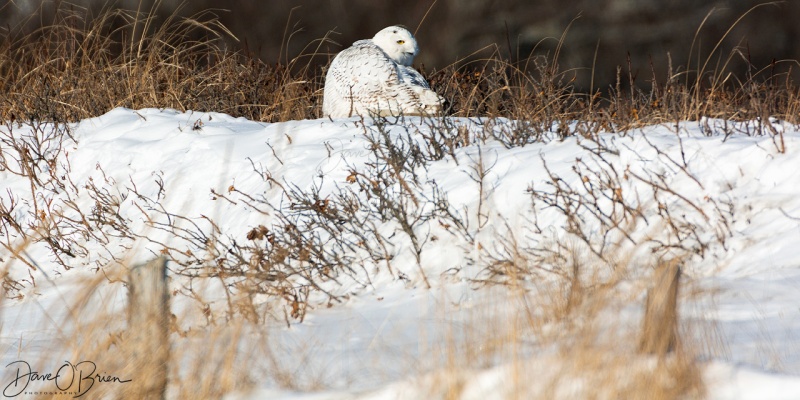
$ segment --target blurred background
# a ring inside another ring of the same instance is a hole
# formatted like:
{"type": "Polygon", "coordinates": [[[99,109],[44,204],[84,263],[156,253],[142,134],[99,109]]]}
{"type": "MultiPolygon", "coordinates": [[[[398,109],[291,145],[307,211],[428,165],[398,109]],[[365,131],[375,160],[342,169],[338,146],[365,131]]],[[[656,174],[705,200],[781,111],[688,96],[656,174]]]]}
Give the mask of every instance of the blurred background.
{"type": "Polygon", "coordinates": [[[415,62],[429,72],[449,65],[490,56],[494,50],[505,59],[524,60],[530,55],[548,55],[551,61],[557,53],[560,71],[569,71],[577,89],[606,88],[616,83],[618,67],[634,76],[638,85],[646,85],[655,78],[664,82],[671,64],[674,73],[697,68],[709,58],[709,69],[716,69],[728,62],[727,68],[741,78],[763,69],[762,75],[798,70],[795,60],[800,59],[800,0],[769,3],[747,0],[534,0],[415,0],[393,1],[353,0],[242,0],[223,2],[215,0],[118,0],[78,0],[59,2],[38,0],[0,0],[0,24],[5,30],[24,21],[29,30],[46,21],[55,6],[82,8],[98,11],[107,6],[148,12],[154,7],[160,16],[177,12],[185,17],[210,8],[238,39],[228,41],[231,50],[243,50],[271,64],[314,51],[323,37],[330,38],[318,50],[326,55],[314,59],[323,66],[331,55],[359,39],[372,37],[375,32],[388,25],[401,24],[416,32],[421,51],[415,62]],[[762,5],[749,13],[724,36],[741,16],[756,5],[762,5]],[[721,47],[708,58],[719,42],[721,47]]]}

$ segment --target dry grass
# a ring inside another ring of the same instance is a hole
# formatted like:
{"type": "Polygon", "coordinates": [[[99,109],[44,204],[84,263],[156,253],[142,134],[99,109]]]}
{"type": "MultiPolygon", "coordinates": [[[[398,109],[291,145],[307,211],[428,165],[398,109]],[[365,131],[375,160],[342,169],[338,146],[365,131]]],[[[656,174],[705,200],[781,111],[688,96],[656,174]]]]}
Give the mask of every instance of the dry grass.
{"type": "MultiPolygon", "coordinates": [[[[246,391],[266,375],[263,368],[269,357],[265,325],[255,325],[243,320],[234,320],[220,325],[199,326],[191,319],[198,317],[189,311],[178,317],[173,314],[169,330],[168,351],[157,356],[149,337],[141,341],[141,333],[149,330],[156,321],[142,321],[134,326],[127,324],[124,318],[128,311],[128,268],[120,266],[106,270],[106,274],[72,280],[67,284],[61,283],[57,301],[39,310],[46,316],[36,328],[48,333],[46,342],[29,349],[28,337],[20,338],[20,359],[29,365],[16,364],[6,369],[3,376],[9,378],[8,372],[21,367],[23,372],[32,371],[41,375],[62,376],[55,380],[32,379],[27,385],[21,382],[18,387],[5,388],[7,396],[24,390],[24,397],[32,395],[41,399],[96,398],[160,398],[152,392],[154,384],[168,381],[166,398],[220,398],[229,393],[246,391]],[[160,360],[165,362],[168,375],[162,375],[160,360]],[[33,359],[30,354],[40,354],[33,359]]],[[[174,310],[183,308],[180,303],[171,305],[174,310]]]]}
{"type": "Polygon", "coordinates": [[[209,11],[184,19],[174,15],[164,19],[147,12],[108,8],[95,15],[79,8],[64,5],[56,10],[53,22],[29,33],[13,29],[2,33],[0,61],[3,119],[65,121],[74,121],[100,115],[116,107],[140,108],[151,107],[218,111],[262,121],[276,121],[307,118],[317,113],[319,80],[299,78],[298,58],[286,64],[270,65],[237,52],[227,51],[220,38],[232,35],[209,11]]]}
{"type": "MultiPolygon", "coordinates": [[[[440,348],[429,349],[418,362],[426,365],[439,354],[445,354],[431,373],[424,373],[409,384],[404,398],[461,399],[491,397],[514,399],[616,399],[620,398],[653,399],[699,399],[706,395],[697,359],[698,347],[715,343],[697,343],[692,338],[692,328],[682,327],[677,337],[681,340],[670,351],[656,355],[641,351],[638,345],[643,331],[638,319],[628,317],[631,307],[639,307],[655,279],[649,276],[634,279],[638,267],[623,261],[616,265],[617,274],[609,277],[594,275],[581,278],[581,291],[576,291],[572,279],[538,279],[535,284],[518,280],[507,281],[507,292],[482,286],[479,293],[488,293],[468,311],[447,308],[441,311],[444,319],[452,319],[454,330],[440,348]]],[[[516,249],[508,262],[531,269],[537,268],[525,249],[516,249]]],[[[679,302],[691,300],[694,294],[682,293],[679,302]]],[[[603,269],[604,265],[584,265],[588,270],[603,269]]]]}
{"type": "MultiPolygon", "coordinates": [[[[163,18],[144,10],[133,11],[105,8],[96,15],[78,7],[65,5],[56,8],[53,19],[31,33],[15,27],[0,32],[0,85],[3,119],[74,121],[100,115],[115,107],[141,108],[150,107],[222,112],[255,120],[272,122],[319,117],[325,62],[332,55],[320,53],[327,36],[308,44],[301,54],[270,64],[249,56],[246,52],[229,50],[221,39],[233,36],[210,11],[186,19],[174,15],[163,18]]],[[[694,65],[670,67],[666,76],[647,76],[645,83],[626,66],[619,67],[616,86],[585,93],[575,91],[570,85],[578,71],[560,71],[557,51],[551,55],[533,54],[519,61],[506,60],[498,47],[488,47],[428,75],[432,86],[449,101],[448,115],[504,117],[533,122],[538,131],[567,120],[583,120],[592,132],[599,129],[623,130],[629,127],[707,117],[740,120],[771,117],[798,123],[798,90],[787,74],[774,74],[776,65],[797,63],[785,59],[766,66],[752,66],[747,77],[732,76],[725,68],[735,59],[747,60],[746,49],[735,49],[725,56],[718,48],[694,65]]],[[[564,130],[561,135],[587,133],[564,130]]]]}

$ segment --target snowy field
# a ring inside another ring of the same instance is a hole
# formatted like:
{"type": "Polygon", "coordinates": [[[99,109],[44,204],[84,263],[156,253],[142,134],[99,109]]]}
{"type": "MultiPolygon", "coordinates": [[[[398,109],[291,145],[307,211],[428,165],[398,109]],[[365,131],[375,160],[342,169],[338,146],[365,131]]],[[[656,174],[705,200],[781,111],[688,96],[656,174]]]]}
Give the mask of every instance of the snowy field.
{"type": "MultiPolygon", "coordinates": [[[[369,138],[382,132],[427,154],[424,137],[436,131],[468,136],[469,142],[417,166],[410,211],[419,218],[412,227],[417,243],[393,221],[374,227],[385,241],[387,257],[381,262],[357,252],[361,264],[352,272],[320,283],[337,301],[312,291],[303,318],[286,317],[288,306],[261,295],[255,302],[270,310],[252,341],[269,340],[271,363],[250,360],[254,390],[232,394],[231,398],[340,399],[402,399],[439,398],[437,372],[454,371],[462,399],[504,399],[530,395],[579,398],[593,392],[579,376],[562,378],[557,388],[544,388],[565,362],[554,347],[535,335],[559,328],[563,321],[532,333],[512,322],[529,307],[519,290],[540,296],[559,282],[558,268],[542,254],[557,254],[556,243],[574,243],[572,259],[585,263],[584,278],[605,281],[614,274],[620,296],[632,296],[613,311],[615,322],[602,331],[613,336],[617,330],[636,329],[642,314],[643,292],[634,290],[646,284],[656,257],[683,259],[679,315],[684,339],[690,343],[707,388],[707,399],[799,399],[800,391],[800,128],[773,121],[768,134],[756,135],[761,122],[699,121],[607,133],[589,139],[548,135],[523,146],[503,144],[504,133],[525,127],[516,121],[465,119],[429,120],[414,118],[386,122],[323,119],[266,124],[213,113],[118,109],[73,125],[54,169],[67,188],[51,191],[32,189],[28,179],[0,170],[0,200],[24,226],[35,226],[38,207],[69,217],[75,209],[100,218],[98,192],[117,199],[116,215],[134,238],[109,225],[92,232],[104,234],[76,236],[72,254],[58,264],[47,242],[26,242],[18,235],[1,236],[0,267],[16,283],[2,305],[0,339],[1,386],[8,390],[21,359],[42,373],[74,356],[63,347],[77,324],[72,305],[86,279],[104,281],[103,310],[120,318],[107,324],[124,324],[124,290],[113,278],[119,262],[133,266],[171,248],[170,256],[217,260],[191,243],[153,225],[183,215],[226,247],[244,243],[249,232],[261,226],[273,229],[278,214],[295,215],[286,190],[316,191],[322,200],[343,193],[367,196],[358,190],[346,191],[377,161],[369,138]],[[508,254],[510,242],[516,242],[540,270],[521,278],[522,289],[510,284],[489,284],[489,264],[508,254]],[[446,198],[452,221],[428,209],[436,198],[446,198]],[[612,194],[597,200],[598,209],[569,199],[585,194],[612,194]],[[36,270],[11,257],[9,249],[24,245],[21,255],[36,270]],[[493,342],[516,335],[514,349],[493,342]],[[562,209],[572,205],[573,228],[562,209]],[[627,266],[622,278],[610,262],[627,266]],[[609,220],[626,224],[609,230],[609,220]],[[289,376],[289,385],[276,372],[289,376]]],[[[193,314],[194,301],[181,294],[172,299],[179,332],[201,329],[208,321],[193,314]]],[[[213,312],[224,312],[225,296],[212,281],[202,290],[213,312]]],[[[179,293],[190,281],[173,265],[170,284],[179,293]]],[[[30,127],[11,123],[0,130],[13,129],[20,141],[31,134],[30,127]]],[[[50,382],[32,381],[28,390],[47,390],[50,382]]],[[[629,366],[634,369],[655,361],[644,359],[629,366]]]]}

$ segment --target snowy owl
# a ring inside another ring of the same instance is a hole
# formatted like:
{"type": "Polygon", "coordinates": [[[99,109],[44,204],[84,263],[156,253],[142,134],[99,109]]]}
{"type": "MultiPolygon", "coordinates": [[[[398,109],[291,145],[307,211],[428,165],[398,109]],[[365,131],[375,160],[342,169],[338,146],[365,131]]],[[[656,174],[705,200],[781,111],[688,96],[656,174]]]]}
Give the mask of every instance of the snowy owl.
{"type": "Polygon", "coordinates": [[[350,47],[340,52],[333,60],[327,72],[324,89],[322,115],[334,118],[355,116],[386,115],[421,115],[441,112],[443,98],[430,89],[428,82],[411,65],[419,49],[416,41],[411,32],[401,26],[391,26],[381,30],[371,39],[357,41],[350,47]]]}

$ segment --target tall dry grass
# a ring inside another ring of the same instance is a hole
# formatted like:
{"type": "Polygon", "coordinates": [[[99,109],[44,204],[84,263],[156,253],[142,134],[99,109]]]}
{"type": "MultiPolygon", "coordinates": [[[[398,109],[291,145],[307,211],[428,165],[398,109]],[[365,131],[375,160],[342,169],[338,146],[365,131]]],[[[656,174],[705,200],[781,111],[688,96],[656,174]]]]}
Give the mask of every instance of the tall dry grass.
{"type": "MultiPolygon", "coordinates": [[[[100,115],[115,107],[143,108],[150,107],[222,112],[255,120],[271,122],[321,117],[320,104],[326,62],[333,56],[320,51],[330,39],[326,36],[309,43],[300,55],[287,55],[271,63],[251,57],[246,50],[230,49],[222,39],[235,37],[210,10],[188,18],[156,15],[154,10],[121,10],[108,6],[96,14],[77,6],[59,3],[51,21],[42,21],[39,28],[28,32],[26,22],[0,31],[0,86],[4,119],[74,121],[100,115]]],[[[752,66],[747,76],[732,76],[727,68],[733,60],[748,60],[747,48],[721,49],[722,38],[709,55],[703,55],[692,45],[690,52],[697,63],[681,66],[670,65],[666,76],[639,76],[621,59],[615,86],[579,93],[571,85],[579,71],[559,69],[559,51],[569,30],[557,42],[555,54],[541,54],[536,51],[518,60],[508,60],[498,46],[489,46],[438,70],[427,73],[432,86],[448,100],[447,115],[505,117],[535,122],[545,126],[565,120],[580,120],[602,129],[622,130],[628,127],[710,117],[740,120],[770,117],[798,123],[798,90],[789,73],[775,73],[777,64],[797,64],[797,60],[776,60],[772,65],[752,66]]],[[[288,22],[283,42],[292,39],[288,22]]],[[[579,133],[564,130],[563,135],[579,133]]]]}
{"type": "Polygon", "coordinates": [[[296,62],[270,64],[247,56],[242,52],[227,50],[221,38],[233,36],[217,19],[213,12],[204,12],[185,19],[174,15],[164,17],[155,15],[152,10],[124,10],[108,7],[96,15],[85,9],[64,4],[56,10],[52,21],[31,32],[13,28],[2,32],[0,54],[0,86],[4,119],[64,121],[74,121],[100,115],[116,107],[141,108],[150,107],[217,111],[264,121],[276,121],[307,118],[316,114],[320,82],[315,78],[304,79],[298,76],[296,62]]]}
{"type": "MultiPolygon", "coordinates": [[[[119,266],[107,269],[106,274],[72,280],[68,286],[81,288],[77,291],[60,289],[57,304],[51,304],[41,311],[46,314],[37,328],[50,333],[47,341],[32,349],[20,349],[19,360],[28,363],[29,367],[16,364],[3,369],[4,386],[10,383],[16,368],[21,367],[23,373],[30,370],[40,375],[61,376],[57,379],[31,379],[26,386],[24,378],[17,387],[5,388],[7,395],[47,399],[94,398],[161,398],[151,390],[154,383],[167,382],[166,398],[184,399],[195,398],[220,398],[229,393],[246,391],[265,376],[264,367],[270,356],[266,348],[268,341],[263,325],[256,326],[245,320],[235,320],[199,328],[192,319],[197,317],[196,313],[184,312],[178,317],[173,314],[168,329],[170,339],[162,345],[169,347],[168,352],[159,354],[152,346],[134,337],[147,332],[156,321],[148,321],[142,325],[128,326],[125,316],[128,312],[128,267],[119,266]],[[160,370],[160,361],[166,362],[166,376],[160,370]]],[[[29,337],[22,337],[19,342],[27,348],[29,337]]],[[[173,310],[181,309],[181,303],[171,305],[173,310]]]]}
{"type": "MultiPolygon", "coordinates": [[[[705,397],[706,391],[702,376],[702,365],[697,361],[701,346],[714,345],[719,339],[696,339],[696,327],[680,326],[674,348],[658,356],[638,349],[644,330],[636,318],[630,318],[631,309],[640,305],[657,280],[652,277],[633,279],[638,267],[620,260],[612,277],[588,273],[581,277],[581,289],[576,290],[574,281],[567,279],[540,279],[533,285],[521,275],[506,281],[504,292],[494,287],[479,286],[479,292],[490,295],[475,296],[468,311],[451,304],[442,304],[441,317],[449,322],[445,341],[424,350],[415,363],[433,368],[421,368],[417,376],[408,380],[400,391],[379,390],[375,397],[397,393],[400,398],[462,399],[485,398],[530,399],[699,399],[705,397]]],[[[517,248],[505,262],[529,269],[539,268],[528,250],[517,248]]],[[[679,302],[691,301],[698,294],[689,292],[680,294],[679,302]]],[[[587,270],[602,269],[607,266],[585,265],[587,270]]],[[[419,336],[433,335],[424,330],[419,336]]],[[[665,324],[654,329],[669,329],[665,324]]]]}

